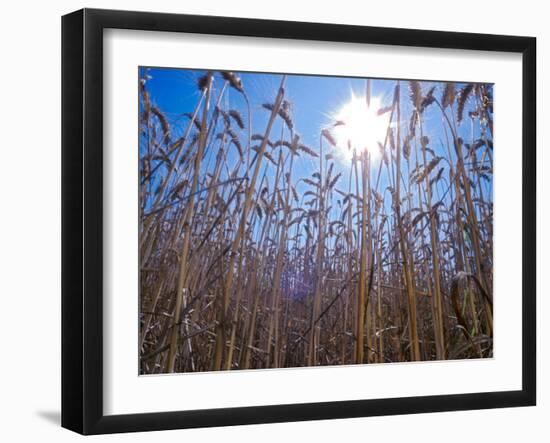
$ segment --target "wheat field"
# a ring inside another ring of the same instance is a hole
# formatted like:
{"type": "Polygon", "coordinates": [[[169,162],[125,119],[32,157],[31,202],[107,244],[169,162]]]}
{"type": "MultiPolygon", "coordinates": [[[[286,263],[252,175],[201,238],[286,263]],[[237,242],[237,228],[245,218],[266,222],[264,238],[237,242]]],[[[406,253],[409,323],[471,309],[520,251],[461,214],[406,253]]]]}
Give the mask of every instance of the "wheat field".
{"type": "Polygon", "coordinates": [[[361,79],[142,67],[139,71],[139,360],[140,374],[147,374],[485,358],[493,356],[493,88],[491,84],[383,79],[361,79]]]}

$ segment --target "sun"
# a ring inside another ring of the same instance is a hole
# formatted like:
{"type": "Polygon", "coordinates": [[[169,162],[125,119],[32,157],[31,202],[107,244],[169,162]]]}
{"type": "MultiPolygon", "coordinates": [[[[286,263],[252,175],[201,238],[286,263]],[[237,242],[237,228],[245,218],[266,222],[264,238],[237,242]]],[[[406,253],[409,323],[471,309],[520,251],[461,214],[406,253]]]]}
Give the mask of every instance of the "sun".
{"type": "Polygon", "coordinates": [[[387,113],[378,116],[378,111],[381,107],[381,101],[380,97],[371,97],[370,106],[367,105],[367,101],[365,96],[356,96],[352,93],[350,101],[343,105],[341,109],[334,114],[334,119],[336,123],[332,131],[337,143],[337,150],[336,154],[343,160],[348,161],[352,159],[354,151],[359,153],[365,150],[369,152],[372,161],[374,162],[380,158],[379,142],[383,144],[386,134],[389,122],[389,118],[387,113]]]}

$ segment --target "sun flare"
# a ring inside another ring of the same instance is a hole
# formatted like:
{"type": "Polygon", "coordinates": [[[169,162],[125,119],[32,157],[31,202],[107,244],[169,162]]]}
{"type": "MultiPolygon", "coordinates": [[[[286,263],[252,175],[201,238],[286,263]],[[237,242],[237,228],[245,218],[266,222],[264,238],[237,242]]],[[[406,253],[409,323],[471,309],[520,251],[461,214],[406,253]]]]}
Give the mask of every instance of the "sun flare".
{"type": "Polygon", "coordinates": [[[370,155],[372,160],[375,161],[380,157],[380,151],[378,143],[383,143],[385,138],[388,125],[389,118],[387,113],[378,116],[378,111],[381,107],[381,101],[380,97],[372,97],[370,101],[370,106],[367,105],[367,101],[365,96],[356,96],[352,94],[350,101],[345,104],[334,116],[337,123],[333,129],[333,133],[337,143],[337,154],[344,160],[349,161],[353,156],[354,151],[358,153],[367,150],[370,155]]]}

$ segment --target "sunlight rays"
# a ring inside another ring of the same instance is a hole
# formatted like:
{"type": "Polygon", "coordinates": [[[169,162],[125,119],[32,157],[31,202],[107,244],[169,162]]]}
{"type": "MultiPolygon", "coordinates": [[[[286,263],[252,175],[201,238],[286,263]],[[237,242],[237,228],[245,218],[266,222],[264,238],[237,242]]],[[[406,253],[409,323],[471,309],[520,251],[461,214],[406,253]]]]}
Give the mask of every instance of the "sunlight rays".
{"type": "Polygon", "coordinates": [[[369,107],[365,96],[355,96],[352,91],[350,100],[339,109],[333,116],[334,121],[336,122],[332,131],[337,143],[336,156],[342,161],[349,163],[353,156],[355,150],[358,154],[366,149],[369,153],[374,164],[380,157],[380,151],[378,143],[383,143],[388,128],[389,118],[389,114],[378,115],[378,111],[381,107],[381,101],[380,97],[372,97],[369,107]]]}

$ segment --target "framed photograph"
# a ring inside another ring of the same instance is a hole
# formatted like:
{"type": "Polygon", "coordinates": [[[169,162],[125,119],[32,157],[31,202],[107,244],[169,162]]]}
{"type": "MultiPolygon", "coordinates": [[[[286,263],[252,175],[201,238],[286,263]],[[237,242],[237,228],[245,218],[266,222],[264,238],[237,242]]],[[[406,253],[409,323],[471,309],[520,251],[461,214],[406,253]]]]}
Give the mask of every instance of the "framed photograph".
{"type": "Polygon", "coordinates": [[[62,19],[62,272],[62,426],[83,434],[93,434],[536,405],[536,282],[535,38],[233,18],[83,9],[62,19]]]}

